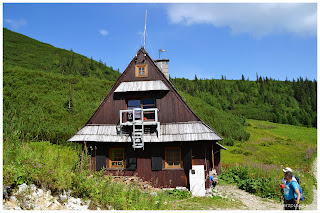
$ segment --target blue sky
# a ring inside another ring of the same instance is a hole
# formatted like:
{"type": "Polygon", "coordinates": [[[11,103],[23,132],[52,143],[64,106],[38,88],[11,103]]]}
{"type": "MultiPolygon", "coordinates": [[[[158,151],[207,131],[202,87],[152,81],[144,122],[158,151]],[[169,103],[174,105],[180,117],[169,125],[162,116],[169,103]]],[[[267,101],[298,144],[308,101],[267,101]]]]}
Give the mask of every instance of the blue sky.
{"type": "Polygon", "coordinates": [[[301,77],[313,80],[317,78],[317,4],[311,4],[230,4],[190,4],[118,3],[97,3],[91,4],[77,3],[30,3],[26,4],[18,3],[4,3],[3,8],[3,26],[9,29],[57,47],[73,51],[96,60],[100,59],[108,65],[123,72],[143,43],[141,39],[144,28],[145,10],[147,10],[147,35],[146,48],[150,56],[154,59],[158,59],[160,47],[168,51],[160,57],[170,59],[169,66],[170,77],[176,77],[194,79],[195,74],[199,78],[220,79],[222,75],[230,79],[241,79],[242,75],[251,80],[256,80],[256,74],[282,80],[301,77]]]}

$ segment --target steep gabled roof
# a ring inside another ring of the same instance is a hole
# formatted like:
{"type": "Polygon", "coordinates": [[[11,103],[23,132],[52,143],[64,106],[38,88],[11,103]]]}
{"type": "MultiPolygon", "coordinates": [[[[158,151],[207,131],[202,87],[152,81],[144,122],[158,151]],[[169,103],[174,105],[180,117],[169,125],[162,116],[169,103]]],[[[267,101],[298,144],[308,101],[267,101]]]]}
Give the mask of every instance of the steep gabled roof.
{"type": "MultiPolygon", "coordinates": [[[[144,48],[141,48],[136,55],[131,61],[125,70],[116,82],[98,108],[93,115],[82,129],[86,129],[85,126],[96,125],[102,126],[104,125],[110,127],[110,124],[104,123],[100,123],[94,122],[95,118],[101,113],[103,114],[102,110],[104,106],[117,89],[122,91],[120,84],[131,84],[126,82],[132,82],[143,81],[161,81],[163,85],[161,85],[162,88],[166,87],[175,95],[175,99],[179,101],[193,118],[189,122],[195,122],[204,126],[203,129],[208,129],[210,133],[211,136],[206,139],[209,140],[222,140],[221,136],[209,126],[202,121],[193,111],[178,92],[175,88],[173,84],[166,78],[164,74],[157,66],[152,59],[145,50],[144,48]],[[137,79],[133,80],[130,78],[132,67],[136,64],[142,63],[146,63],[147,61],[149,66],[150,64],[149,70],[152,70],[156,73],[153,73],[152,77],[145,79],[137,79]],[[141,60],[140,62],[137,60],[141,60]]],[[[75,136],[69,139],[69,141],[74,141],[75,138],[78,142],[82,137],[74,137],[81,134],[81,129],[75,136]]],[[[196,131],[192,134],[200,134],[205,132],[198,132],[196,131]]],[[[204,140],[205,138],[201,139],[198,137],[199,140],[204,140]]],[[[143,84],[151,84],[147,82],[143,84]]],[[[163,139],[159,140],[163,142],[163,139]]]]}

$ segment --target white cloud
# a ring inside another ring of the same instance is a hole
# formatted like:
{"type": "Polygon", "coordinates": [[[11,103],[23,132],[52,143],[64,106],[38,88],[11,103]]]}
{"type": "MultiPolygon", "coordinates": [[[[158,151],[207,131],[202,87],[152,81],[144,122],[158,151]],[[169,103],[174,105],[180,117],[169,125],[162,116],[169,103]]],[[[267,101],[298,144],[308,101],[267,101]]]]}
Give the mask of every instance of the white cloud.
{"type": "Polygon", "coordinates": [[[12,29],[16,30],[21,27],[26,25],[27,23],[28,22],[24,19],[15,20],[13,19],[4,19],[4,22],[8,23],[12,29]]]}
{"type": "Polygon", "coordinates": [[[109,32],[107,30],[101,29],[100,31],[99,29],[99,33],[103,36],[105,36],[109,35],[109,32]]]}
{"type": "Polygon", "coordinates": [[[168,13],[170,21],[175,24],[179,24],[181,23],[186,25],[203,24],[211,24],[217,27],[229,27],[233,34],[247,33],[257,38],[272,34],[287,33],[303,37],[316,36],[317,32],[317,5],[309,3],[302,4],[288,3],[266,3],[262,4],[228,3],[220,3],[216,4],[173,4],[168,7],[168,13]]]}

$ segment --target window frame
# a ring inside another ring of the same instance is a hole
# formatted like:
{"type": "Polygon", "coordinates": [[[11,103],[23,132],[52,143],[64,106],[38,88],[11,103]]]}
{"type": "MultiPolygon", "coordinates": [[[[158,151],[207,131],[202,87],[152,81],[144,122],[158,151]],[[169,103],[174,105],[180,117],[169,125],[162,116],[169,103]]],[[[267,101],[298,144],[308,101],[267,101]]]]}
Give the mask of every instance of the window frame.
{"type": "Polygon", "coordinates": [[[181,147],[165,147],[165,168],[168,169],[180,169],[182,168],[181,155],[181,147]],[[179,149],[179,165],[168,165],[168,161],[167,150],[171,150],[174,149],[179,149]]]}
{"type": "Polygon", "coordinates": [[[135,68],[135,77],[148,77],[148,64],[138,64],[140,65],[136,65],[135,68]],[[144,68],[144,74],[140,74],[139,72],[139,68],[144,68]]]}
{"type": "Polygon", "coordinates": [[[128,110],[129,108],[130,107],[134,107],[136,106],[129,106],[129,101],[139,100],[140,102],[140,107],[141,109],[145,109],[144,106],[155,106],[152,108],[157,108],[156,105],[156,98],[150,97],[144,97],[142,98],[134,98],[130,99],[132,98],[126,100],[127,108],[128,110]],[[144,100],[146,99],[152,99],[154,100],[154,104],[144,104],[144,100]]]}
{"type": "MultiPolygon", "coordinates": [[[[141,98],[137,98],[127,99],[126,101],[127,105],[127,109],[128,111],[130,107],[138,107],[136,106],[129,106],[129,101],[130,101],[134,100],[132,101],[139,100],[140,102],[140,107],[138,108],[144,109],[149,109],[147,108],[143,108],[146,107],[154,106],[150,108],[157,108],[156,105],[156,98],[152,97],[145,97],[141,98]],[[155,104],[144,104],[144,101],[147,99],[152,99],[154,103],[155,104]]],[[[155,113],[149,112],[145,112],[144,115],[153,114],[155,113]]],[[[147,120],[151,121],[155,119],[154,118],[150,119],[148,118],[147,120]]],[[[139,117],[135,117],[140,119],[142,118],[139,117]]]]}
{"type": "Polygon", "coordinates": [[[109,151],[109,168],[112,169],[121,169],[125,168],[125,157],[124,148],[118,147],[112,147],[114,148],[110,148],[109,151]],[[115,150],[122,150],[122,160],[122,165],[120,166],[119,167],[118,163],[117,164],[117,166],[113,166],[112,163],[114,162],[121,162],[121,161],[117,160],[112,160],[112,151],[115,150]]]}

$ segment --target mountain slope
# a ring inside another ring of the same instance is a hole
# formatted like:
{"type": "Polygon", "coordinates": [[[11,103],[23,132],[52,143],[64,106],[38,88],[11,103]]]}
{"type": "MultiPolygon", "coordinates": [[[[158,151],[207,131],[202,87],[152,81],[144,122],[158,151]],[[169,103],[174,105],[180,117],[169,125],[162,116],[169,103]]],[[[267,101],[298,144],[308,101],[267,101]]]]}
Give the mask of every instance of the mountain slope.
{"type": "Polygon", "coordinates": [[[210,80],[206,79],[202,80],[174,79],[171,80],[178,90],[182,91],[200,99],[216,109],[225,111],[234,115],[240,115],[248,119],[265,120],[271,121],[277,123],[289,124],[298,126],[317,127],[317,81],[310,81],[307,79],[298,78],[297,81],[279,81],[269,78],[259,78],[255,81],[244,80],[244,76],[242,80],[210,80]]]}
{"type": "Polygon", "coordinates": [[[101,63],[94,61],[83,56],[66,50],[56,48],[50,45],[42,43],[23,35],[4,29],[4,55],[3,78],[3,108],[4,112],[3,116],[4,140],[12,135],[17,133],[21,139],[32,140],[48,140],[53,142],[64,141],[67,139],[83,125],[99,105],[116,79],[121,75],[119,73],[101,63]]]}
{"type": "Polygon", "coordinates": [[[104,63],[95,61],[72,51],[61,49],[45,43],[40,42],[36,40],[4,28],[3,31],[3,59],[4,65],[10,65],[22,67],[31,70],[41,70],[45,72],[53,72],[67,75],[71,74],[74,75],[78,75],[86,77],[97,77],[110,80],[115,80],[119,77],[120,73],[105,65],[104,63]]]}

